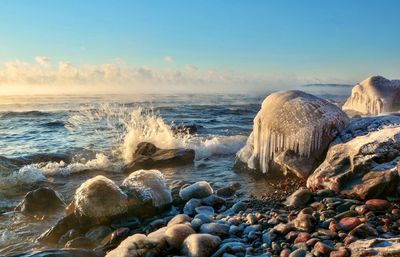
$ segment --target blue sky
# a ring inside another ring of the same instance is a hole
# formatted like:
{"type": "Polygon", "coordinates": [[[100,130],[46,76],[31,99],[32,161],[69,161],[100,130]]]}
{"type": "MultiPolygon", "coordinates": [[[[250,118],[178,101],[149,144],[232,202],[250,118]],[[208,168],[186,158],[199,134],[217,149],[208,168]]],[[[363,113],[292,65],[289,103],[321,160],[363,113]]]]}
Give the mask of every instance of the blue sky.
{"type": "MultiPolygon", "coordinates": [[[[34,61],[37,56],[45,57],[55,70],[61,61],[80,69],[85,65],[122,64],[127,69],[145,67],[155,73],[176,72],[186,72],[188,65],[204,72],[211,70],[237,78],[262,84],[272,78],[275,84],[291,84],[311,81],[322,82],[356,82],[370,75],[379,74],[392,78],[400,77],[400,21],[399,17],[400,1],[384,0],[380,1],[342,0],[333,1],[313,0],[297,1],[293,0],[249,1],[224,0],[184,1],[115,1],[39,0],[35,1],[3,0],[0,4],[0,63],[21,62],[17,69],[38,64],[34,61]]],[[[0,84],[12,83],[12,79],[0,79],[0,84]]],[[[191,75],[184,80],[190,84],[191,75]]]]}

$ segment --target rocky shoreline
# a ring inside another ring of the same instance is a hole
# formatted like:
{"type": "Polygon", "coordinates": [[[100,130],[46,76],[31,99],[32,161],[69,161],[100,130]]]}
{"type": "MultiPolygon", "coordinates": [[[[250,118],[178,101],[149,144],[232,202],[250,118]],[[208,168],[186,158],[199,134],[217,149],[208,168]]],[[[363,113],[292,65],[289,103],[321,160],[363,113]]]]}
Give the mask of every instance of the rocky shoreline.
{"type": "Polygon", "coordinates": [[[304,188],[297,190],[284,201],[268,198],[260,199],[238,200],[234,194],[239,185],[231,185],[215,190],[206,182],[202,181],[182,188],[173,200],[173,206],[162,214],[142,220],[135,216],[127,217],[107,224],[103,223],[84,230],[69,230],[59,240],[58,244],[65,242],[64,249],[40,250],[15,256],[89,256],[220,256],[278,256],[282,257],[319,256],[400,256],[400,211],[398,202],[392,202],[382,199],[372,199],[364,201],[356,197],[347,197],[338,195],[327,189],[312,192],[304,188]]]}

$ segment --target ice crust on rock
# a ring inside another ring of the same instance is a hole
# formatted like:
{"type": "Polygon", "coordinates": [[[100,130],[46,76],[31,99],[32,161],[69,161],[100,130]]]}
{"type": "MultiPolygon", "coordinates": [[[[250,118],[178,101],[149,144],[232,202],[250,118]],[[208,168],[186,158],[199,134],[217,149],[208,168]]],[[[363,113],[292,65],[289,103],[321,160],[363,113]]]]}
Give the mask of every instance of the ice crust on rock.
{"type": "Polygon", "coordinates": [[[263,101],[261,109],[254,120],[253,131],[249,137],[246,146],[237,153],[237,158],[251,169],[258,169],[266,174],[273,164],[277,165],[285,171],[290,171],[303,178],[307,177],[314,167],[317,160],[324,152],[331,141],[341,130],[345,128],[348,122],[348,118],[346,114],[335,105],[325,100],[301,91],[281,91],[270,95],[263,101]]]}
{"type": "Polygon", "coordinates": [[[152,170],[139,170],[132,173],[123,181],[121,187],[128,195],[130,201],[134,200],[142,203],[151,202],[153,207],[160,207],[168,205],[172,202],[172,198],[171,191],[168,186],[164,177],[160,171],[154,169],[152,170]]]}
{"type": "Polygon", "coordinates": [[[103,176],[99,175],[84,182],[76,191],[74,199],[75,210],[78,214],[96,218],[105,218],[127,212],[128,208],[127,203],[127,195],[111,180],[103,176]]]}
{"type": "Polygon", "coordinates": [[[381,76],[372,76],[359,83],[353,87],[351,95],[347,100],[343,106],[342,109],[346,111],[351,111],[362,114],[367,115],[377,115],[383,113],[399,111],[400,109],[400,80],[389,80],[381,76]]]}
{"type": "Polygon", "coordinates": [[[400,115],[387,115],[383,116],[369,117],[353,119],[348,126],[332,143],[327,153],[325,161],[321,164],[307,180],[307,187],[314,189],[327,188],[337,192],[352,194],[356,194],[363,198],[370,198],[379,197],[395,189],[399,175],[396,170],[396,166],[400,161],[400,115]]]}

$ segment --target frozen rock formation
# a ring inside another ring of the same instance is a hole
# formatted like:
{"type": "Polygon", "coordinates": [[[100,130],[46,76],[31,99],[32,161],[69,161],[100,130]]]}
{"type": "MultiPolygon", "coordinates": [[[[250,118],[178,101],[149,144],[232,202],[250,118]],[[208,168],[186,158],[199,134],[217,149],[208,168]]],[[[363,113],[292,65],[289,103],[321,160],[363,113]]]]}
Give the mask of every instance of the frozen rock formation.
{"type": "Polygon", "coordinates": [[[121,186],[122,190],[128,195],[128,208],[130,213],[140,216],[148,216],[154,214],[157,210],[165,207],[172,203],[172,198],[171,191],[166,182],[162,174],[157,170],[139,170],[130,174],[123,182],[121,186]]]}
{"type": "Polygon", "coordinates": [[[282,91],[270,95],[265,99],[259,112],[254,120],[253,131],[250,136],[245,147],[240,150],[237,154],[238,160],[245,164],[251,169],[260,170],[266,174],[271,167],[277,166],[285,172],[289,171],[302,178],[306,178],[315,167],[330,143],[337,135],[348,123],[348,116],[336,106],[318,97],[299,91],[282,91]]]}
{"type": "Polygon", "coordinates": [[[111,180],[103,176],[99,175],[84,182],[76,191],[74,201],[75,213],[79,216],[83,216],[101,219],[124,213],[128,210],[127,200],[128,198],[126,194],[111,180]]]}
{"type": "Polygon", "coordinates": [[[400,80],[389,80],[383,77],[379,76],[372,76],[354,86],[351,95],[343,106],[343,110],[350,111],[362,114],[369,115],[376,115],[387,112],[392,112],[400,110],[400,80]]]}
{"type": "Polygon", "coordinates": [[[380,116],[354,119],[344,131],[334,140],[329,149],[325,160],[307,180],[307,186],[312,189],[323,188],[327,188],[337,192],[348,194],[356,194],[363,198],[375,198],[396,190],[399,175],[396,166],[400,159],[400,116],[394,115],[380,116]]]}

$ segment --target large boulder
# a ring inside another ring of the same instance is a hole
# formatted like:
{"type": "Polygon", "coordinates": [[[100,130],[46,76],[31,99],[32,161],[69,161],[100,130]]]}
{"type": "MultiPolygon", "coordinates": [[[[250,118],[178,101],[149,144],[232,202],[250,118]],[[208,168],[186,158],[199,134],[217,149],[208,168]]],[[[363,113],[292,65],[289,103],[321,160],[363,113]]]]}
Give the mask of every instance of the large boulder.
{"type": "Polygon", "coordinates": [[[154,144],[147,142],[143,142],[138,145],[136,150],[133,155],[132,160],[125,168],[126,171],[132,171],[140,169],[152,169],[156,168],[176,166],[189,164],[194,162],[195,154],[194,150],[190,149],[185,149],[181,148],[175,149],[163,149],[157,148],[154,144]]]}
{"type": "Polygon", "coordinates": [[[379,76],[372,76],[359,83],[353,87],[351,95],[342,107],[345,111],[367,115],[375,115],[387,112],[392,112],[400,110],[400,80],[389,80],[383,77],[379,76]]]}
{"type": "Polygon", "coordinates": [[[50,214],[65,207],[65,204],[61,196],[57,192],[50,188],[46,187],[42,187],[27,193],[22,201],[18,205],[15,210],[20,212],[26,215],[35,215],[40,214],[45,215],[50,214]]]}
{"type": "Polygon", "coordinates": [[[84,182],[76,191],[74,198],[74,208],[76,216],[83,216],[96,219],[100,222],[105,221],[114,216],[126,213],[128,209],[128,196],[111,180],[103,176],[99,175],[84,182]]]}
{"type": "Polygon", "coordinates": [[[167,184],[165,179],[161,173],[157,170],[139,170],[130,174],[122,183],[121,188],[128,196],[128,209],[129,213],[139,216],[150,216],[167,207],[169,207],[172,202],[172,198],[171,191],[167,184]]]}
{"type": "Polygon", "coordinates": [[[238,160],[246,165],[251,169],[260,170],[266,174],[271,168],[276,167],[285,172],[291,172],[302,178],[306,178],[309,174],[319,163],[331,141],[335,138],[340,131],[345,128],[348,122],[348,116],[336,106],[327,101],[312,95],[299,91],[281,91],[270,95],[263,101],[261,109],[254,120],[253,131],[250,136],[245,147],[240,150],[237,154],[238,160]]]}
{"type": "Polygon", "coordinates": [[[397,186],[399,175],[396,165],[400,160],[400,116],[394,115],[386,115],[388,116],[371,117],[354,119],[349,125],[335,140],[330,147],[325,160],[307,180],[307,186],[312,189],[327,188],[339,193],[350,194],[355,194],[363,198],[374,198],[381,197],[390,192],[394,192],[397,186]]]}

